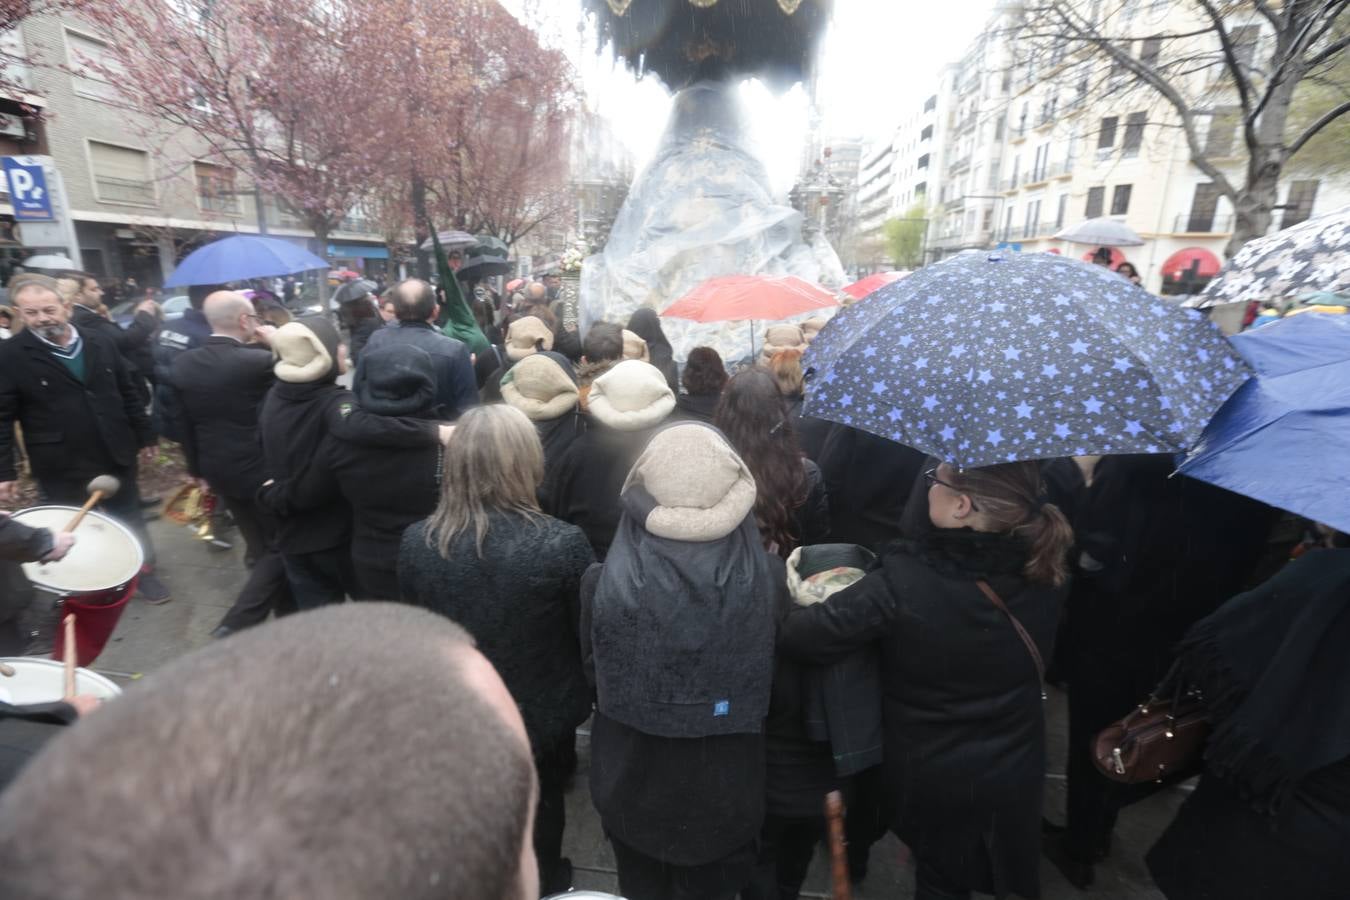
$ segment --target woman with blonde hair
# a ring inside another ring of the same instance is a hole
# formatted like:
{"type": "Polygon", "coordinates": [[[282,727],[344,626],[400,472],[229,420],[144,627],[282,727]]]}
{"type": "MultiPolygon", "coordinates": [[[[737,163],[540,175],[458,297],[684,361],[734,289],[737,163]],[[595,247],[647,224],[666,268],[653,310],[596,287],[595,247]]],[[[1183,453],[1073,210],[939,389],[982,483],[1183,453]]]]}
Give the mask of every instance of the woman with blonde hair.
{"type": "Polygon", "coordinates": [[[566,891],[571,887],[571,863],[561,857],[564,816],[563,789],[573,759],[575,730],[590,713],[590,692],[582,666],[575,613],[582,574],[595,559],[583,531],[541,512],[536,496],[544,471],[544,455],[536,429],[524,413],[506,404],[474,407],[460,417],[444,452],[439,503],[431,516],[405,530],[399,555],[398,578],[404,601],[441,613],[466,628],[502,677],[519,707],[529,735],[541,784],[533,839],[545,894],[566,891]]]}
{"type": "Polygon", "coordinates": [[[943,463],[926,471],[929,531],[891,544],[867,577],[818,604],[794,609],[779,627],[779,651],[802,662],[830,663],[869,643],[879,647],[884,731],[883,773],[890,826],[916,858],[916,900],[969,897],[971,892],[1039,897],[1040,829],[1046,746],[1042,692],[1043,660],[1049,658],[1067,579],[1067,553],[1074,535],[1061,511],[1048,502],[1037,464],[1020,462],[960,471],[943,463]]]}

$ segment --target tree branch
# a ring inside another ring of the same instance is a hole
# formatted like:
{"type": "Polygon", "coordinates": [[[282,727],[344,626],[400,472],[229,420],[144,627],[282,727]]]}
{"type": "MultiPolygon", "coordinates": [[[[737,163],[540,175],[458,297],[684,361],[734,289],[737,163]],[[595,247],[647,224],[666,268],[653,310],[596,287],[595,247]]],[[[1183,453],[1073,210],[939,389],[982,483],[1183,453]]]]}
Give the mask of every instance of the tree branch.
{"type": "Polygon", "coordinates": [[[1325,127],[1341,116],[1350,112],[1350,101],[1346,101],[1329,110],[1315,121],[1287,148],[1286,159],[1291,158],[1312,138],[1325,127]]]}

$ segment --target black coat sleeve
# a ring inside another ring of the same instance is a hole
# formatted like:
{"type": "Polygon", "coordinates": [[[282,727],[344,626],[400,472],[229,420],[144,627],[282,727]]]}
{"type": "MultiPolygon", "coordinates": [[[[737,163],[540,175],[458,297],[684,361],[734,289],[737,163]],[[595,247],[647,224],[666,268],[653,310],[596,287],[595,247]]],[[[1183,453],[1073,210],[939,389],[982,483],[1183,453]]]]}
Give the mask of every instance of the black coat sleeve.
{"type": "Polygon", "coordinates": [[[884,579],[884,571],[879,570],[871,573],[854,585],[835,594],[824,602],[796,608],[786,616],[780,626],[778,646],[782,652],[801,661],[822,664],[835,662],[843,659],[856,649],[879,639],[888,633],[897,615],[895,600],[884,579]]]}
{"type": "Polygon", "coordinates": [[[828,542],[830,528],[830,515],[828,490],[819,467],[808,459],[804,460],[806,472],[807,498],[805,503],[798,512],[798,520],[800,527],[800,542],[803,546],[828,542]]]}
{"type": "Polygon", "coordinates": [[[384,416],[368,412],[352,404],[347,410],[339,410],[329,417],[328,432],[338,438],[356,444],[394,449],[407,448],[421,448],[435,446],[439,441],[439,422],[433,420],[384,416]]]}
{"type": "Polygon", "coordinates": [[[135,435],[138,447],[153,446],[156,442],[156,436],[132,374],[130,365],[121,353],[116,352],[114,347],[113,358],[114,372],[124,411],[135,435]]]}
{"type": "Polygon", "coordinates": [[[142,311],[136,313],[130,326],[125,330],[117,329],[116,344],[120,353],[128,357],[150,341],[159,327],[159,322],[155,316],[147,312],[142,311]]]}
{"type": "Polygon", "coordinates": [[[596,680],[591,633],[592,612],[594,597],[603,568],[603,564],[597,563],[587,568],[580,581],[578,620],[578,633],[580,644],[582,665],[587,680],[594,692],[596,680]]]}
{"type": "Polygon", "coordinates": [[[52,551],[54,539],[51,530],[44,528],[33,528],[16,521],[8,515],[0,515],[0,559],[12,561],[27,562],[40,560],[52,551]]]}
{"type": "Polygon", "coordinates": [[[15,468],[15,427],[18,418],[19,398],[19,390],[8,365],[0,365],[0,482],[8,482],[17,480],[17,472],[15,468]]]}

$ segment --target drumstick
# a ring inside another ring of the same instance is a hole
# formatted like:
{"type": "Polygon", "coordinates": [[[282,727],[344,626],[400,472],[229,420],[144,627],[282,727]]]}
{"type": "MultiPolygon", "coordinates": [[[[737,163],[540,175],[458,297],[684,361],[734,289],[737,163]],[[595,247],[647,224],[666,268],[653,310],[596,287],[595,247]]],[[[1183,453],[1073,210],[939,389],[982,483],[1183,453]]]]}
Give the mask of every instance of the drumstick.
{"type": "Polygon", "coordinates": [[[91,480],[87,486],[90,496],[78,512],[67,525],[63,531],[73,532],[79,525],[88,512],[99,502],[116,494],[120,488],[120,483],[118,479],[109,475],[100,475],[91,480]]]}
{"type": "Polygon", "coordinates": [[[69,700],[76,695],[76,656],[75,633],[75,614],[67,614],[64,618],[64,645],[63,654],[64,676],[64,700],[69,700]]]}
{"type": "Polygon", "coordinates": [[[847,857],[844,824],[845,809],[841,793],[837,791],[830,791],[825,798],[825,814],[827,822],[828,843],[830,850],[833,900],[851,900],[851,884],[847,857]]]}
{"type": "Polygon", "coordinates": [[[9,677],[14,677],[16,673],[12,666],[4,663],[0,663],[0,676],[9,677]]]}

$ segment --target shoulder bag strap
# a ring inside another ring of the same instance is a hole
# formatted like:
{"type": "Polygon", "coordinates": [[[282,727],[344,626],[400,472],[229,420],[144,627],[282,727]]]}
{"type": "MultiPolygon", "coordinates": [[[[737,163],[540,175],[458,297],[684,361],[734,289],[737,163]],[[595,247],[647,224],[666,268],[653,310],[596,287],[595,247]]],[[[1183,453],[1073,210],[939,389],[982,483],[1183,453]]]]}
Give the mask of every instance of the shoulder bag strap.
{"type": "Polygon", "coordinates": [[[985,596],[1007,617],[1025,646],[1035,665],[1038,675],[1038,682],[1043,683],[1045,676],[1045,666],[1041,654],[1034,641],[1017,618],[1013,615],[1004,602],[986,580],[978,580],[976,584],[985,596]]]}

